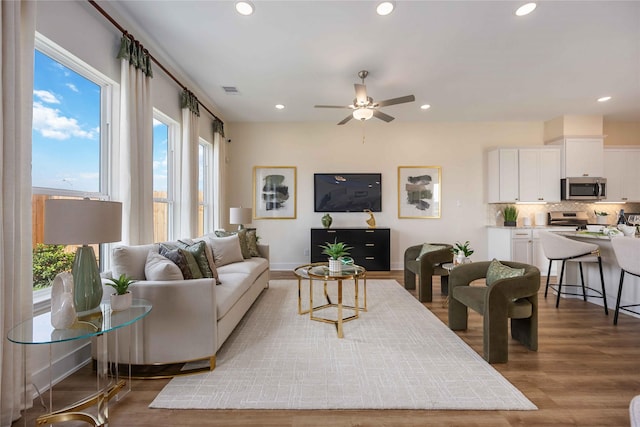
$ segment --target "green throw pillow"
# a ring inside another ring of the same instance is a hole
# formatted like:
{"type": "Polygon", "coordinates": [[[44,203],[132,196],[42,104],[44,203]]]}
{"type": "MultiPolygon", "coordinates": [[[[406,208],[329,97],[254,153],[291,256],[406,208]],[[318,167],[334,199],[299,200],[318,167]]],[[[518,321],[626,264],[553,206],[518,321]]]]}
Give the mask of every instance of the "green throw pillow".
{"type": "Polygon", "coordinates": [[[257,235],[255,229],[247,229],[247,244],[249,251],[250,256],[253,257],[261,257],[261,255],[258,249],[257,241],[258,241],[257,235]]]}
{"type": "Polygon", "coordinates": [[[416,260],[419,260],[421,256],[425,254],[426,253],[434,251],[443,249],[443,245],[435,245],[427,243],[424,243],[421,249],[421,251],[416,260]]]}
{"type": "Polygon", "coordinates": [[[203,241],[196,242],[192,244],[190,244],[181,240],[178,240],[178,246],[183,249],[192,254],[196,262],[202,277],[207,278],[214,278],[213,273],[210,267],[206,254],[206,243],[203,241]]]}
{"type": "Polygon", "coordinates": [[[191,268],[189,266],[186,256],[186,251],[179,248],[173,249],[165,245],[161,244],[159,250],[160,255],[165,257],[175,263],[179,268],[183,275],[184,279],[193,279],[191,268]]]}
{"type": "Polygon", "coordinates": [[[515,269],[517,268],[512,268],[501,263],[496,259],[493,259],[488,268],[486,276],[486,282],[487,286],[489,286],[496,281],[502,279],[523,276],[525,269],[523,268],[515,269]]]}

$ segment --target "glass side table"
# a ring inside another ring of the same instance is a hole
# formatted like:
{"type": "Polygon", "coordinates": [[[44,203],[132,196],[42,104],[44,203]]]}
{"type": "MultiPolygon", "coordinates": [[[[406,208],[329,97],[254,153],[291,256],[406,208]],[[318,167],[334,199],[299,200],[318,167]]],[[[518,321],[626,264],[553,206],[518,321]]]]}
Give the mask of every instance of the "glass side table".
{"type": "Polygon", "coordinates": [[[359,311],[367,311],[366,294],[366,268],[356,265],[346,265],[338,272],[330,271],[326,262],[320,262],[318,263],[308,264],[297,267],[294,272],[298,278],[298,314],[304,314],[308,313],[311,320],[335,324],[339,338],[343,338],[343,323],[352,320],[359,318],[359,311]],[[328,303],[318,306],[313,306],[313,281],[324,281],[324,296],[328,303]],[[355,300],[353,306],[343,305],[343,280],[354,280],[354,294],[355,300]],[[309,280],[309,310],[302,310],[301,295],[301,282],[303,278],[309,280]],[[337,309],[337,319],[330,319],[314,316],[314,312],[325,308],[333,307],[337,309]],[[337,283],[337,303],[333,303],[330,298],[327,291],[327,283],[332,282],[337,283]],[[364,306],[360,308],[358,299],[359,279],[363,279],[364,285],[364,306]],[[349,317],[343,318],[343,309],[347,309],[354,310],[355,314],[349,317]]]}
{"type": "MultiPolygon", "coordinates": [[[[59,410],[53,411],[53,385],[50,383],[49,404],[49,413],[38,417],[35,425],[41,425],[73,420],[83,421],[98,426],[108,425],[108,404],[111,399],[118,396],[119,391],[128,383],[123,379],[119,378],[117,363],[114,376],[109,374],[108,346],[107,334],[112,333],[117,334],[118,329],[131,325],[148,315],[152,308],[151,302],[141,299],[133,299],[131,309],[113,312],[108,301],[103,301],[98,309],[86,314],[82,313],[77,322],[71,327],[67,329],[56,329],[51,325],[50,312],[42,314],[31,319],[21,322],[9,331],[7,338],[11,342],[22,345],[23,367],[23,374],[25,389],[24,394],[25,402],[28,402],[26,373],[27,358],[26,349],[27,345],[47,345],[96,337],[97,349],[96,355],[97,387],[97,392],[69,406],[59,410]],[[99,408],[96,415],[80,411],[95,405],[99,408]]],[[[129,369],[129,386],[126,392],[130,391],[131,375],[131,369],[129,369]]],[[[26,416],[22,417],[26,426],[26,416]]]]}

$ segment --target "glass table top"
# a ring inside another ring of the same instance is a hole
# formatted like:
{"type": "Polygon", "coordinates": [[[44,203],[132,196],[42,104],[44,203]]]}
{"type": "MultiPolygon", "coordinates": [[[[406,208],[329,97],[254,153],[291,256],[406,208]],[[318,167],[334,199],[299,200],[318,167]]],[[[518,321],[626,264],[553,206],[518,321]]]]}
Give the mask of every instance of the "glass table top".
{"type": "Polygon", "coordinates": [[[356,265],[343,265],[339,272],[329,270],[328,263],[324,262],[325,263],[317,263],[304,265],[296,268],[293,272],[298,276],[304,278],[310,278],[310,276],[318,278],[336,279],[340,279],[356,277],[362,277],[366,272],[366,268],[356,265]]]}
{"type": "Polygon", "coordinates": [[[98,310],[87,315],[80,316],[74,325],[67,329],[55,329],[51,324],[51,312],[44,313],[17,325],[9,331],[7,338],[13,342],[21,344],[49,344],[88,338],[112,331],[119,328],[132,324],[146,316],[152,309],[151,303],[143,299],[133,299],[131,308],[121,311],[112,311],[108,301],[103,301],[98,310]]]}

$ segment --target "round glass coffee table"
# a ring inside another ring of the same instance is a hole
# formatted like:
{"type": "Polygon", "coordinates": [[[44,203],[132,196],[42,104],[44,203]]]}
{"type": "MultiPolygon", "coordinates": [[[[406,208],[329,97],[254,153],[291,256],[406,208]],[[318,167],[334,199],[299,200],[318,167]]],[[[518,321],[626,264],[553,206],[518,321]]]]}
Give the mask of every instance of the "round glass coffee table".
{"type": "Polygon", "coordinates": [[[359,318],[359,311],[367,311],[366,288],[366,268],[356,265],[343,265],[340,271],[330,271],[327,262],[322,262],[303,265],[296,268],[294,272],[298,278],[298,314],[304,314],[309,313],[310,320],[328,323],[332,323],[336,326],[338,337],[344,338],[343,323],[359,318]],[[343,302],[343,280],[353,280],[354,286],[354,305],[345,305],[343,302]],[[327,303],[317,306],[313,305],[313,281],[323,281],[323,293],[327,303]],[[303,278],[309,281],[309,310],[303,310],[302,305],[301,286],[303,278]],[[337,319],[332,319],[315,316],[314,313],[327,308],[337,308],[337,319]],[[334,303],[328,293],[327,289],[328,283],[335,283],[337,286],[337,301],[334,303]],[[363,280],[364,305],[360,308],[359,301],[359,279],[363,280]],[[347,317],[343,317],[343,309],[353,310],[354,314],[347,317]]]}

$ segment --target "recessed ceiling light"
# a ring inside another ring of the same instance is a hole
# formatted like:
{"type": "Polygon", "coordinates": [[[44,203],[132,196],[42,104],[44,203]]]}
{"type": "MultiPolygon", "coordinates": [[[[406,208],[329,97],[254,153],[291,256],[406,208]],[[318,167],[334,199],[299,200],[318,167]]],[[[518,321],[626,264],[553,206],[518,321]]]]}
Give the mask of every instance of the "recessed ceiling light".
{"type": "Polygon", "coordinates": [[[285,105],[281,104],[277,104],[276,103],[275,108],[281,110],[285,108],[285,105]]]}
{"type": "Polygon", "coordinates": [[[527,15],[535,10],[537,4],[532,2],[530,3],[525,4],[517,9],[515,13],[518,16],[523,16],[527,15]]]}
{"type": "Polygon", "coordinates": [[[430,108],[431,106],[428,104],[423,104],[425,105],[421,105],[420,107],[422,110],[426,110],[430,108]]]}
{"type": "Polygon", "coordinates": [[[379,15],[384,16],[388,15],[393,11],[395,6],[395,2],[393,1],[382,1],[384,2],[380,2],[376,8],[376,11],[379,15]]]}
{"type": "Polygon", "coordinates": [[[610,100],[611,98],[611,96],[603,96],[605,97],[598,98],[597,101],[600,102],[605,102],[610,100]]]}
{"type": "Polygon", "coordinates": [[[252,3],[248,1],[237,1],[235,5],[236,11],[242,15],[247,16],[251,15],[254,11],[254,7],[252,3]]]}

